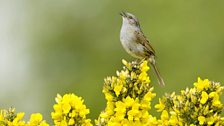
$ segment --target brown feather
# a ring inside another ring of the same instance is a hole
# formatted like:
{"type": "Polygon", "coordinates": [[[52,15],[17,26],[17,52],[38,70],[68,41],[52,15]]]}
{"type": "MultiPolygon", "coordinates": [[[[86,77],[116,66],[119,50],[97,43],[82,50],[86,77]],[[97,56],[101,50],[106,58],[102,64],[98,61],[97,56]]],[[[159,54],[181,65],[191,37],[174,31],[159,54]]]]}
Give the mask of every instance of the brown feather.
{"type": "Polygon", "coordinates": [[[155,51],[147,39],[141,31],[135,31],[135,33],[137,37],[136,38],[136,42],[140,43],[141,44],[146,47],[146,49],[150,54],[155,55],[155,51]]]}

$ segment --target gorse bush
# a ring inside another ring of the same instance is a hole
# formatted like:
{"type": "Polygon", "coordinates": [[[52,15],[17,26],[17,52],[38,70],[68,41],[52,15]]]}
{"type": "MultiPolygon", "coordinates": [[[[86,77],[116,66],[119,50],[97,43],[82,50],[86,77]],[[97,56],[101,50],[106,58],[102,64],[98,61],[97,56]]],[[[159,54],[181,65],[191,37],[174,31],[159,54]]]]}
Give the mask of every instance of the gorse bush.
{"type": "MultiPolygon", "coordinates": [[[[95,124],[92,124],[90,119],[86,117],[90,112],[84,103],[84,100],[74,94],[66,94],[62,96],[58,94],[56,98],[56,104],[52,106],[54,110],[51,114],[55,126],[90,126],[94,125],[101,126],[224,126],[224,118],[220,115],[223,111],[224,107],[223,103],[220,101],[220,97],[224,89],[224,87],[219,84],[221,83],[212,82],[207,79],[203,80],[200,78],[194,83],[192,88],[186,88],[185,90],[181,90],[179,94],[173,93],[164,95],[155,106],[158,112],[162,114],[158,118],[149,113],[151,107],[151,102],[156,95],[153,89],[148,73],[149,67],[147,61],[137,62],[129,62],[122,60],[124,65],[122,70],[117,72],[117,76],[107,77],[105,80],[103,88],[103,92],[107,101],[106,108],[100,113],[99,118],[95,120],[95,124]]],[[[0,115],[0,126],[50,126],[46,121],[42,119],[42,115],[39,113],[31,114],[29,121],[24,121],[23,119],[24,113],[15,113],[14,107],[7,110],[1,110],[0,115]]]]}
{"type": "Polygon", "coordinates": [[[26,123],[23,119],[24,113],[22,112],[15,114],[15,110],[14,108],[10,108],[7,110],[1,110],[0,113],[0,126],[49,126],[49,124],[47,124],[45,120],[42,119],[42,115],[39,113],[32,114],[30,117],[30,120],[27,122],[26,123]]]}
{"type": "Polygon", "coordinates": [[[116,77],[109,77],[105,79],[104,88],[103,87],[103,92],[105,95],[107,102],[107,106],[105,110],[100,114],[99,118],[96,122],[97,125],[110,125],[114,126],[123,125],[131,125],[135,124],[140,125],[149,125],[152,123],[154,123],[151,118],[154,118],[148,113],[151,108],[150,104],[152,99],[157,95],[153,92],[153,88],[150,84],[150,79],[147,73],[149,69],[149,66],[147,65],[147,61],[142,62],[139,66],[139,64],[135,62],[129,63],[123,60],[123,64],[125,65],[122,71],[118,72],[116,77]]]}
{"type": "Polygon", "coordinates": [[[80,125],[91,126],[93,125],[89,122],[91,121],[90,119],[86,119],[86,115],[89,113],[89,109],[87,109],[85,105],[84,106],[83,101],[81,97],[77,97],[76,95],[72,94],[65,94],[63,97],[58,94],[56,98],[56,103],[58,103],[53,106],[54,110],[55,111],[51,113],[52,117],[53,121],[54,119],[54,124],[58,126],[75,125],[80,125]]]}
{"type": "Polygon", "coordinates": [[[189,89],[190,88],[186,88],[186,89],[181,91],[179,96],[174,93],[176,92],[170,93],[172,94],[167,94],[159,100],[159,104],[156,105],[157,111],[162,112],[160,121],[158,119],[158,123],[162,125],[175,125],[186,126],[184,125],[191,126],[196,126],[200,125],[209,126],[213,125],[218,126],[224,126],[224,117],[221,117],[221,113],[223,109],[223,105],[220,100],[219,97],[221,94],[224,88],[219,85],[221,84],[213,82],[212,82],[207,79],[203,80],[199,79],[198,77],[198,82],[194,83],[194,87],[189,89]]]}

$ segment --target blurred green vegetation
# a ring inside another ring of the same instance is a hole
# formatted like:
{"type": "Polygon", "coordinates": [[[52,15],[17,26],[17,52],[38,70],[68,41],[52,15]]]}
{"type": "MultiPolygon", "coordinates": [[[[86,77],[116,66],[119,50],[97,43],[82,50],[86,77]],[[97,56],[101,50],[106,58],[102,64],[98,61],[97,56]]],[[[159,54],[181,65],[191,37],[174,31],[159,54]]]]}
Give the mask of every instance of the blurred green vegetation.
{"type": "MultiPolygon", "coordinates": [[[[84,98],[87,106],[91,110],[90,118],[97,118],[100,112],[106,106],[104,97],[102,93],[103,79],[108,76],[114,75],[116,70],[122,68],[121,59],[125,59],[130,61],[134,59],[125,52],[120,43],[119,38],[121,23],[120,11],[127,11],[136,15],[139,19],[144,33],[149,38],[157,53],[157,60],[160,71],[166,83],[166,87],[162,88],[158,86],[156,78],[151,70],[150,72],[153,85],[158,98],[166,92],[177,91],[191,86],[196,81],[198,76],[223,83],[224,63],[224,1],[218,0],[214,1],[206,0],[191,0],[187,1],[181,0],[166,1],[158,0],[146,0],[136,1],[124,0],[120,1],[110,0],[69,0],[65,1],[57,0],[43,0],[33,1],[24,0],[20,1],[0,1],[0,17],[2,21],[11,20],[7,25],[10,29],[5,35],[10,38],[10,44],[6,41],[0,41],[3,45],[7,43],[11,49],[4,52],[7,58],[11,50],[20,50],[18,54],[14,53],[10,55],[13,60],[12,66],[4,65],[5,72],[9,68],[13,68],[12,74],[7,74],[8,78],[3,77],[4,72],[1,73],[0,90],[1,97],[0,108],[6,108],[12,106],[16,107],[18,111],[24,111],[27,117],[31,113],[38,112],[42,113],[45,119],[50,120],[50,115],[56,94],[74,93],[84,98]],[[22,79],[17,77],[23,72],[27,73],[22,79]],[[27,64],[23,64],[24,59],[27,64]]],[[[2,59],[1,61],[7,64],[7,60],[2,59]]],[[[0,26],[6,25],[4,23],[0,22],[0,26]]],[[[3,29],[1,33],[5,33],[3,29]]],[[[158,102],[157,98],[154,102],[158,102]]]]}

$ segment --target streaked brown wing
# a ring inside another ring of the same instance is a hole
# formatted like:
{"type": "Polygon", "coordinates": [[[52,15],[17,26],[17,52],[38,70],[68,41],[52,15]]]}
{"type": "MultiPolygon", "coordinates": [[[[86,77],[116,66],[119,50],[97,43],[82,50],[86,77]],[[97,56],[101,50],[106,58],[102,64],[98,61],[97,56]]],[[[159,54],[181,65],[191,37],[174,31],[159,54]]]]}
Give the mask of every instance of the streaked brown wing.
{"type": "Polygon", "coordinates": [[[146,47],[147,51],[151,52],[151,54],[152,52],[154,56],[155,55],[155,51],[152,46],[151,46],[149,42],[142,32],[140,31],[135,31],[137,38],[137,42],[138,42],[146,47]]]}

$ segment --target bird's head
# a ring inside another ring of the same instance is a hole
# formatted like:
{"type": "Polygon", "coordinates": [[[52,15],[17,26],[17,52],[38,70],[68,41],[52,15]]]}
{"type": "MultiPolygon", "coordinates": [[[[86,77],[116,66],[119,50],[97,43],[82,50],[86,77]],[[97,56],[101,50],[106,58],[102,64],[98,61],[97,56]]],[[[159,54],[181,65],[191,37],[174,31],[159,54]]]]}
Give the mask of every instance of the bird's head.
{"type": "Polygon", "coordinates": [[[123,21],[123,25],[127,25],[137,27],[141,28],[140,27],[140,25],[138,20],[137,17],[130,13],[126,12],[121,12],[120,14],[122,17],[123,21]]]}

